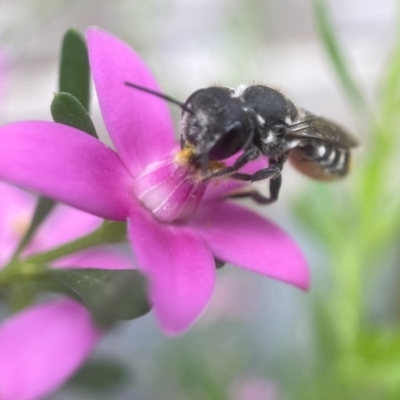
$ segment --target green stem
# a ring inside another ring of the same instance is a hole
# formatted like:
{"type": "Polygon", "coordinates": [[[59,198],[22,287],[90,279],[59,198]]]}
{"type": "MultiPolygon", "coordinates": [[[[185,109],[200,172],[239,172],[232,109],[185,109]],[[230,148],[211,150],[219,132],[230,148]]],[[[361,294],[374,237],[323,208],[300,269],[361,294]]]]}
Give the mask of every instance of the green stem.
{"type": "Polygon", "coordinates": [[[54,260],[98,245],[122,242],[126,240],[126,227],[124,223],[108,221],[104,221],[102,225],[95,231],[89,234],[44,253],[34,255],[24,260],[29,263],[44,264],[54,260]]]}
{"type": "Polygon", "coordinates": [[[340,253],[334,257],[335,262],[335,288],[333,302],[334,306],[333,317],[336,321],[336,326],[338,337],[339,345],[344,352],[349,352],[354,346],[356,342],[360,327],[361,309],[361,281],[362,261],[359,256],[357,246],[353,243],[353,248],[351,244],[344,244],[341,249],[340,253]]]}
{"type": "Polygon", "coordinates": [[[45,253],[36,254],[26,259],[26,262],[30,263],[39,264],[45,264],[60,258],[104,243],[102,232],[101,228],[87,235],[53,249],[45,253]]]}
{"type": "Polygon", "coordinates": [[[36,206],[33,217],[28,228],[21,240],[12,258],[14,260],[19,256],[24,249],[29,243],[33,237],[36,231],[54,207],[55,203],[53,200],[43,196],[38,199],[36,206]]]}
{"type": "Polygon", "coordinates": [[[9,286],[15,283],[19,283],[23,281],[27,281],[39,279],[46,275],[46,268],[42,265],[27,263],[20,264],[16,264],[12,263],[2,270],[0,274],[0,287],[4,287],[9,286]]]}
{"type": "Polygon", "coordinates": [[[126,228],[124,223],[108,221],[104,221],[98,229],[87,235],[43,253],[33,255],[23,260],[13,260],[4,268],[0,272],[0,286],[6,286],[22,280],[30,280],[39,278],[46,273],[46,269],[45,265],[59,258],[96,246],[106,244],[122,242],[126,240],[126,228]]]}

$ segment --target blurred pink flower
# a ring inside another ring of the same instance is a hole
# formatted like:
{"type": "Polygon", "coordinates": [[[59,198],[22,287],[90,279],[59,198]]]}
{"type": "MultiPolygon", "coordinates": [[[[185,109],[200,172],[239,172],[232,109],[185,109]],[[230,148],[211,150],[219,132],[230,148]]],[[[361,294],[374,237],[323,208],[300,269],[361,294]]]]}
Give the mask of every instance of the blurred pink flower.
{"type": "MultiPolygon", "coordinates": [[[[93,324],[89,313],[83,305],[71,299],[62,298],[54,301],[32,306],[8,318],[0,327],[0,400],[30,400],[40,398],[62,385],[79,367],[90,354],[102,335],[102,331],[93,324]]],[[[0,268],[5,265],[13,253],[29,223],[35,204],[34,196],[6,184],[0,183],[0,268]]],[[[39,229],[33,241],[27,248],[24,255],[46,250],[74,239],[92,231],[100,225],[102,219],[64,205],[57,205],[39,229]]],[[[132,268],[131,259],[110,246],[87,250],[59,260],[58,265],[68,265],[76,267],[95,267],[113,269],[123,269],[132,268]]]]}
{"type": "Polygon", "coordinates": [[[253,377],[245,377],[235,381],[230,389],[230,393],[229,398],[231,400],[278,400],[278,391],[276,385],[261,378],[253,377]]]}
{"type": "MultiPolygon", "coordinates": [[[[146,275],[149,281],[149,295],[159,322],[165,332],[176,333],[188,328],[205,308],[213,291],[215,276],[214,257],[306,289],[309,284],[308,268],[303,255],[291,238],[273,224],[250,211],[225,199],[228,192],[241,184],[230,180],[209,184],[206,192],[206,185],[197,181],[190,165],[176,157],[177,145],[168,106],[164,100],[124,86],[127,80],[151,89],[160,90],[152,74],[135,52],[124,43],[110,34],[95,28],[88,31],[88,44],[91,67],[103,117],[117,153],[96,139],[71,127],[50,122],[18,122],[0,128],[0,178],[37,191],[72,206],[107,219],[128,221],[129,236],[138,266],[146,275]]],[[[246,168],[256,168],[256,162],[246,168]]]]}
{"type": "Polygon", "coordinates": [[[252,280],[242,277],[238,278],[237,274],[233,273],[228,275],[224,274],[217,281],[213,296],[209,306],[201,319],[202,326],[206,326],[223,321],[234,321],[244,323],[251,318],[253,309],[257,304],[259,298],[259,294],[252,280]]]}

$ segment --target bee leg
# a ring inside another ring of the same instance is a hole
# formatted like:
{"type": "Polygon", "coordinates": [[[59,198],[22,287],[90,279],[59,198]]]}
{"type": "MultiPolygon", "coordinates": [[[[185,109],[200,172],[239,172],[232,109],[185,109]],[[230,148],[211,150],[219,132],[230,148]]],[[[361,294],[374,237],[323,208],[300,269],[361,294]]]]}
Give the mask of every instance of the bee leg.
{"type": "Polygon", "coordinates": [[[239,198],[240,197],[249,197],[259,204],[267,204],[275,202],[278,198],[282,180],[281,172],[283,165],[287,158],[287,153],[277,159],[270,159],[270,166],[253,174],[254,175],[237,173],[232,176],[235,179],[254,182],[259,181],[270,178],[269,185],[270,195],[268,198],[256,190],[246,193],[241,193],[232,195],[231,197],[239,198]]]}
{"type": "Polygon", "coordinates": [[[251,198],[255,201],[260,204],[269,204],[275,202],[278,198],[282,181],[282,177],[280,174],[276,177],[271,179],[269,183],[270,196],[268,197],[263,196],[260,192],[256,191],[251,194],[251,198]]]}
{"type": "Polygon", "coordinates": [[[259,204],[269,204],[275,202],[278,198],[280,190],[282,179],[281,175],[279,175],[275,178],[272,178],[269,184],[270,196],[268,197],[265,196],[257,190],[254,190],[250,192],[233,194],[228,197],[233,198],[250,198],[259,204]]]}
{"type": "Polygon", "coordinates": [[[277,158],[270,158],[269,161],[269,167],[267,168],[262,169],[254,173],[251,180],[252,182],[256,182],[264,180],[270,178],[272,180],[278,177],[281,173],[284,164],[288,157],[289,152],[283,154],[277,158]]]}
{"type": "MultiPolygon", "coordinates": [[[[212,173],[202,180],[204,181],[208,181],[212,179],[224,176],[233,174],[249,162],[254,160],[258,158],[261,154],[260,150],[256,147],[252,147],[247,150],[240,156],[236,160],[232,166],[224,168],[212,173]]],[[[244,180],[250,180],[249,178],[244,180]]],[[[245,174],[240,174],[243,175],[245,174]]]]}
{"type": "Polygon", "coordinates": [[[250,181],[252,180],[252,176],[251,174],[239,173],[235,173],[231,176],[233,179],[245,181],[250,181]]]}
{"type": "MultiPolygon", "coordinates": [[[[279,176],[282,170],[284,162],[287,160],[288,154],[289,153],[285,153],[277,158],[269,158],[269,166],[258,171],[252,174],[249,174],[237,172],[231,175],[232,178],[238,180],[256,182],[268,179],[269,178],[274,179],[279,176]]],[[[244,164],[239,166],[239,167],[235,169],[236,171],[241,168],[244,164]]],[[[234,166],[235,168],[236,164],[235,162],[234,166]]],[[[237,161],[241,158],[240,156],[237,161]]],[[[246,154],[245,152],[242,156],[246,154]]]]}
{"type": "Polygon", "coordinates": [[[281,171],[282,168],[277,165],[274,165],[267,168],[262,169],[258,171],[251,176],[251,180],[252,182],[256,182],[265,180],[269,178],[274,178],[280,175],[281,171]]]}

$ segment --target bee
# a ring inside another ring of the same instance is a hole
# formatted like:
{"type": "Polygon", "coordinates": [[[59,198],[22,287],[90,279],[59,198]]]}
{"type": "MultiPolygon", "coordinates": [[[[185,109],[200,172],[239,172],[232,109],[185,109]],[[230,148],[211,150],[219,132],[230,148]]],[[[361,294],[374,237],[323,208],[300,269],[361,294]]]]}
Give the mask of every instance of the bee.
{"type": "Polygon", "coordinates": [[[165,95],[126,81],[126,85],[158,96],[179,105],[182,109],[181,126],[181,148],[188,157],[189,162],[201,170],[204,181],[227,177],[244,181],[257,182],[269,179],[269,197],[265,196],[258,191],[242,194],[251,197],[257,202],[263,204],[272,203],[278,199],[282,178],[281,173],[287,159],[302,173],[314,179],[326,181],[337,179],[346,176],[349,172],[351,157],[351,149],[358,145],[358,141],[345,128],[330,120],[316,116],[297,106],[279,91],[264,85],[240,85],[237,89],[215,86],[197,90],[183,103],[165,95]],[[246,164],[260,157],[266,157],[269,165],[251,174],[239,172],[246,164]],[[238,154],[232,166],[226,166],[220,162],[238,154]],[[210,168],[209,165],[216,162],[220,164],[219,168],[210,168]]]}

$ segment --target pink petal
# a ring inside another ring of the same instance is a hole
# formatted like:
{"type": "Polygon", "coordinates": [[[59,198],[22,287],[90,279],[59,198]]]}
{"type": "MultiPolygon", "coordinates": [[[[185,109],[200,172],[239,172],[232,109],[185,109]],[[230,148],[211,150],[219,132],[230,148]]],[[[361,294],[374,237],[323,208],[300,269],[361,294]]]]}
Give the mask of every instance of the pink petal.
{"type": "Polygon", "coordinates": [[[83,268],[90,268],[113,269],[119,270],[124,269],[135,269],[132,254],[124,249],[119,248],[118,246],[104,246],[91,248],[62,258],[52,263],[54,267],[83,268]]]}
{"type": "Polygon", "coordinates": [[[31,307],[9,318],[0,328],[0,399],[5,400],[26,400],[39,399],[61,386],[79,367],[89,355],[101,337],[101,332],[92,323],[89,312],[80,304],[70,299],[65,299],[31,307]]]}
{"type": "MultiPolygon", "coordinates": [[[[214,200],[228,195],[233,192],[241,189],[250,187],[251,183],[243,181],[236,180],[229,178],[222,178],[209,182],[204,198],[205,201],[210,200],[214,200]]],[[[245,165],[239,172],[248,174],[252,174],[257,171],[264,168],[268,166],[268,161],[265,157],[261,157],[245,165]]],[[[238,156],[239,155],[235,155],[225,161],[226,165],[232,165],[238,156]]]]}
{"type": "Polygon", "coordinates": [[[56,123],[35,121],[9,124],[0,128],[0,179],[37,191],[52,198],[88,212],[109,219],[124,220],[133,201],[130,191],[131,178],[115,152],[96,139],[76,129],[56,123]]]}
{"type": "Polygon", "coordinates": [[[87,33],[90,61],[92,71],[102,113],[106,126],[117,151],[127,167],[136,176],[150,163],[166,157],[175,144],[172,119],[166,101],[157,97],[126,86],[124,82],[128,81],[156,91],[161,91],[149,69],[135,52],[126,44],[119,39],[97,28],[90,28],[87,33]]]}
{"type": "Polygon", "coordinates": [[[181,165],[177,163],[170,157],[164,160],[150,164],[134,181],[134,192],[137,198],[159,221],[168,222],[184,219],[193,213],[201,200],[206,188],[206,183],[193,181],[193,168],[188,165],[181,165]]]}
{"type": "Polygon", "coordinates": [[[194,233],[184,231],[181,227],[168,224],[163,224],[154,219],[151,213],[137,207],[131,210],[129,221],[129,235],[137,262],[138,267],[147,275],[149,282],[150,297],[160,324],[165,332],[172,334],[180,332],[188,328],[198,317],[209,302],[214,287],[215,273],[215,265],[212,255],[202,240],[194,233]]]}
{"type": "Polygon", "coordinates": [[[207,207],[203,207],[189,222],[191,226],[207,243],[216,258],[294,285],[304,289],[309,288],[309,273],[307,263],[301,251],[291,238],[281,229],[253,212],[242,207],[228,202],[220,202],[214,201],[207,207]]]}

